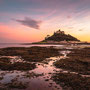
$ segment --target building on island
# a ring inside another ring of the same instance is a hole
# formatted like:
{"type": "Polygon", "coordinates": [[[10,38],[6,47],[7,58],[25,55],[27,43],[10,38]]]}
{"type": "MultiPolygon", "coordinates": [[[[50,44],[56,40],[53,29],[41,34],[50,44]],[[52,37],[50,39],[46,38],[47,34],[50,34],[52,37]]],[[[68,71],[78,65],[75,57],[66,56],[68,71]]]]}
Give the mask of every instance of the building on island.
{"type": "MultiPolygon", "coordinates": [[[[53,35],[61,34],[65,34],[63,30],[62,32],[59,28],[59,30],[55,32],[54,33],[53,35]]],[[[45,40],[49,38],[50,36],[51,35],[47,35],[45,38],[45,40]]]]}
{"type": "Polygon", "coordinates": [[[62,32],[60,29],[54,33],[58,34],[65,34],[63,30],[62,32]]]}

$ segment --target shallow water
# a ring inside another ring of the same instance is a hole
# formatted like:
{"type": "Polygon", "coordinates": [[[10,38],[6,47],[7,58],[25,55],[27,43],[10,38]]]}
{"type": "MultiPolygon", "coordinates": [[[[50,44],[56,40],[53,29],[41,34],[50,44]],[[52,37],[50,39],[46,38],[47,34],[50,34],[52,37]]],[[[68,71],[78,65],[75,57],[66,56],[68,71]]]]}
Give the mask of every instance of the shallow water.
{"type": "Polygon", "coordinates": [[[26,45],[18,43],[0,43],[0,48],[13,47],[29,47],[36,46],[45,47],[52,46],[61,47],[65,45],[52,45],[54,44],[48,45],[43,45],[45,44],[41,45],[42,44],[38,45],[40,44],[34,44],[26,45]]]}

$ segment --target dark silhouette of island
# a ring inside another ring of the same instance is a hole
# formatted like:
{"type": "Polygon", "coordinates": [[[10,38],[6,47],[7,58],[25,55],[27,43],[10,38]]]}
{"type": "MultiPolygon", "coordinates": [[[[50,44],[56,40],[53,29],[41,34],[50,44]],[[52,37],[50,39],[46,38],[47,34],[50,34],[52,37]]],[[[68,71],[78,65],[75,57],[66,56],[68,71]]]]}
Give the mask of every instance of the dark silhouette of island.
{"type": "Polygon", "coordinates": [[[48,36],[44,38],[46,39],[42,41],[47,41],[45,42],[50,41],[58,41],[56,42],[65,41],[81,41],[79,40],[73,36],[72,36],[69,34],[65,34],[65,32],[60,30],[57,31],[53,33],[55,34],[51,35],[53,36],[47,35],[48,36]]]}
{"type": "Polygon", "coordinates": [[[35,42],[32,44],[63,44],[76,43],[80,43],[80,40],[69,34],[65,34],[65,32],[60,30],[59,28],[59,30],[53,33],[53,35],[49,36],[51,35],[47,35],[44,40],[43,40],[39,42],[35,42]]]}
{"type": "Polygon", "coordinates": [[[81,41],[75,37],[69,34],[67,34],[63,31],[62,31],[59,29],[58,31],[54,32],[51,36],[49,35],[46,36],[45,39],[39,42],[34,42],[31,44],[90,44],[90,43],[81,41]]]}

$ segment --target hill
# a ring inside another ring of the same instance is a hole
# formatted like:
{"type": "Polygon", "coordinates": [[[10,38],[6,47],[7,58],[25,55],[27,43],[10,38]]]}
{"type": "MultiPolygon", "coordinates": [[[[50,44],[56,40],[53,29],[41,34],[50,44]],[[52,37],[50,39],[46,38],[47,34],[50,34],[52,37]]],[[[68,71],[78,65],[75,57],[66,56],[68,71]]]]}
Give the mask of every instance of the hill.
{"type": "Polygon", "coordinates": [[[59,30],[55,32],[54,33],[52,36],[48,35],[44,38],[46,39],[42,41],[48,42],[46,41],[58,41],[56,42],[65,41],[81,41],[79,40],[73,36],[72,36],[69,34],[65,34],[64,31],[59,30]]]}

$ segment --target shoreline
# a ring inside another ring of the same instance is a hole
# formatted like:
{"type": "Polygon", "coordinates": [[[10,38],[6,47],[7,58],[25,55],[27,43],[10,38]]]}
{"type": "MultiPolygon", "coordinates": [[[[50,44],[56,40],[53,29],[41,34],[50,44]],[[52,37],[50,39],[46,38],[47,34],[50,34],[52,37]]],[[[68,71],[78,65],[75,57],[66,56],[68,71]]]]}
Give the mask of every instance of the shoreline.
{"type": "Polygon", "coordinates": [[[74,44],[81,45],[85,44],[83,45],[90,45],[90,43],[19,43],[22,45],[40,45],[38,44],[43,45],[69,45],[74,44]]]}

